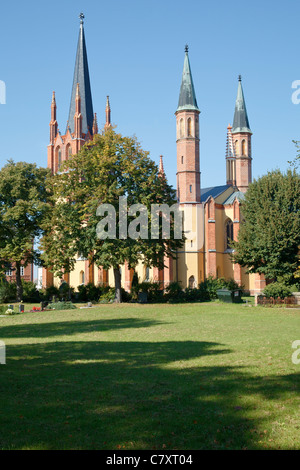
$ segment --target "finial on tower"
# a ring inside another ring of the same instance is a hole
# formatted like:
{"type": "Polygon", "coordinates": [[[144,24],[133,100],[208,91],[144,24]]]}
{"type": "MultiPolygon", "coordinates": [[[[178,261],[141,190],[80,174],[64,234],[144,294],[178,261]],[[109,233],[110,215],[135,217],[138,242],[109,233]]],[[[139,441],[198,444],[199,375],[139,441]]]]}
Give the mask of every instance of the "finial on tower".
{"type": "Polygon", "coordinates": [[[185,52],[188,53],[189,49],[189,47],[187,43],[185,46],[185,52]]]}
{"type": "Polygon", "coordinates": [[[242,79],[242,76],[240,75],[239,74],[238,79],[241,83],[242,79]]]}
{"type": "Polygon", "coordinates": [[[80,24],[83,24],[83,21],[85,17],[83,13],[81,12],[79,16],[80,20],[80,24]]]}

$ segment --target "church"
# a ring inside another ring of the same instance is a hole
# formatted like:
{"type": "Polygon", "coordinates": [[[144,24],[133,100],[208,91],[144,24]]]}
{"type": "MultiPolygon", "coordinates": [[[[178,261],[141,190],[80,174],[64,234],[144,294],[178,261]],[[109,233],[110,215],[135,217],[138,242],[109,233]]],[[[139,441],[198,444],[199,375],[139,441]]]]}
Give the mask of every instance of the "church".
{"type": "MultiPolygon", "coordinates": [[[[198,106],[187,46],[186,46],[179,99],[176,113],[177,175],[177,199],[183,213],[184,231],[186,238],[184,247],[176,253],[176,259],[165,259],[165,267],[162,271],[157,268],[148,268],[141,263],[136,268],[140,281],[147,280],[158,281],[163,288],[173,281],[179,281],[183,288],[196,286],[209,276],[233,279],[252,294],[260,292],[265,286],[264,277],[258,274],[247,274],[245,269],[231,261],[231,253],[230,242],[237,239],[241,218],[240,206],[252,178],[252,151],[251,144],[252,134],[247,113],[241,77],[239,77],[233,124],[227,127],[227,137],[224,185],[201,188],[200,177],[199,130],[199,118],[200,110],[198,106]]],[[[98,133],[97,116],[93,111],[93,107],[84,30],[84,15],[81,13],[79,35],[68,120],[64,135],[59,131],[56,116],[56,100],[54,91],[51,106],[50,139],[48,147],[48,166],[54,174],[59,171],[61,163],[80,151],[83,145],[98,133]]],[[[74,287],[89,283],[114,285],[113,270],[106,270],[93,264],[78,255],[75,268],[71,273],[64,274],[64,280],[74,287]]],[[[130,290],[133,273],[126,264],[121,269],[122,285],[126,290],[130,290]]],[[[49,270],[42,268],[42,286],[59,285],[59,279],[55,279],[49,270]]],[[[105,130],[111,126],[111,111],[109,97],[107,97],[105,130]]],[[[159,167],[160,173],[164,175],[163,158],[161,155],[159,167]]]]}

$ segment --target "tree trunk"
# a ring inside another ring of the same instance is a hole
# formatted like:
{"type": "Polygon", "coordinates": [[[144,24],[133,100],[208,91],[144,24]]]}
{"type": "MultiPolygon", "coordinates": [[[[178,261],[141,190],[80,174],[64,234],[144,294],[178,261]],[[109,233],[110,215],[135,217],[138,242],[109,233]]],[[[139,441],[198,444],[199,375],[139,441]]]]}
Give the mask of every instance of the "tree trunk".
{"type": "Polygon", "coordinates": [[[120,303],[122,302],[121,283],[121,277],[120,268],[118,267],[116,268],[114,268],[115,289],[115,301],[116,303],[120,303]]]}
{"type": "Polygon", "coordinates": [[[20,263],[16,263],[16,276],[17,294],[17,301],[20,302],[22,301],[23,291],[22,280],[21,282],[20,267],[21,269],[20,263]]]}

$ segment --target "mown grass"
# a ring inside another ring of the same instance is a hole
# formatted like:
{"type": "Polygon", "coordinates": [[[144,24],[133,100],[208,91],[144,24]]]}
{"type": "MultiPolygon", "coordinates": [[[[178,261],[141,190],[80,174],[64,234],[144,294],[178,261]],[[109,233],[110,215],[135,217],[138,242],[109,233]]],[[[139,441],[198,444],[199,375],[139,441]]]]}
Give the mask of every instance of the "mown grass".
{"type": "Polygon", "coordinates": [[[247,306],[216,303],[178,305],[103,305],[90,309],[66,311],[28,313],[0,319],[0,340],[5,341],[7,350],[7,365],[0,365],[0,449],[262,449],[299,449],[300,366],[292,363],[292,342],[300,337],[300,310],[256,308],[247,306]]]}

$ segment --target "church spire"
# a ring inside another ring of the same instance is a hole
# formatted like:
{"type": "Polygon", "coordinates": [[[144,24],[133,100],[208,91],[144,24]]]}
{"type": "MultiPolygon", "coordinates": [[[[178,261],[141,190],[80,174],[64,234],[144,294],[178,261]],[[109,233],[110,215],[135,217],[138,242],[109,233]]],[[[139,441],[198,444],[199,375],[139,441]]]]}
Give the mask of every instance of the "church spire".
{"type": "Polygon", "coordinates": [[[238,80],[238,89],[235,107],[234,119],[233,123],[232,132],[233,134],[241,132],[251,132],[246,107],[243,90],[242,83],[242,79],[240,74],[238,80]]]}
{"type": "Polygon", "coordinates": [[[80,27],[76,58],[73,81],[72,92],[68,119],[71,133],[74,133],[74,118],[76,102],[76,94],[77,84],[79,84],[81,103],[82,125],[82,133],[87,134],[89,130],[92,134],[93,121],[94,117],[91,91],[89,73],[87,55],[83,23],[84,16],[81,12],[80,17],[80,27]]]}
{"type": "Polygon", "coordinates": [[[159,170],[159,174],[158,172],[160,178],[164,179],[166,178],[164,169],[163,160],[163,156],[161,155],[160,154],[159,170]]]}
{"type": "Polygon", "coordinates": [[[111,127],[111,111],[109,99],[109,96],[107,96],[106,105],[106,111],[105,109],[106,117],[106,122],[104,127],[105,129],[106,130],[111,127]]]}
{"type": "Polygon", "coordinates": [[[178,106],[177,111],[188,110],[194,110],[199,111],[197,103],[195,91],[192,77],[189,59],[188,52],[188,44],[185,47],[185,57],[182,78],[178,106]]]}

